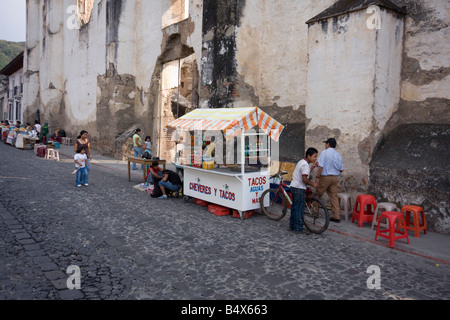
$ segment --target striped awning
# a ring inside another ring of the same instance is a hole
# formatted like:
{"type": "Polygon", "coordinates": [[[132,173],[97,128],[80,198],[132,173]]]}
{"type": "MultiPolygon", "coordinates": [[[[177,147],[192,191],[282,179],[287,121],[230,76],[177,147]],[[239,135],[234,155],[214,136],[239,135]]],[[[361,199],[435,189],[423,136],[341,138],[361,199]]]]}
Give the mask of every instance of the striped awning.
{"type": "Polygon", "coordinates": [[[259,128],[277,142],[284,126],[257,107],[248,107],[246,108],[228,108],[206,109],[196,109],[189,113],[169,123],[168,127],[189,131],[200,130],[217,130],[222,131],[227,139],[246,132],[255,127],[259,128]]]}

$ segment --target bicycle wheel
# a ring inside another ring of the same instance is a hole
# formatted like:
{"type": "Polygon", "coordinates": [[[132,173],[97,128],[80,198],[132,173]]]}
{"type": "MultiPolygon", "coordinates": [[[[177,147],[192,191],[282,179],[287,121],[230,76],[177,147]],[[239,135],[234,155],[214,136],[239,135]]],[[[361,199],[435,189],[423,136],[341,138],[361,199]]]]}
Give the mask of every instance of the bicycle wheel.
{"type": "Polygon", "coordinates": [[[269,189],[264,191],[260,199],[260,206],[263,213],[268,217],[273,220],[279,220],[283,218],[286,214],[287,210],[287,205],[286,200],[279,190],[280,189],[269,189]]]}
{"type": "Polygon", "coordinates": [[[310,232],[318,234],[322,233],[327,229],[329,224],[330,214],[328,210],[321,200],[314,198],[307,198],[305,201],[305,208],[303,216],[303,221],[306,227],[310,232]]]}

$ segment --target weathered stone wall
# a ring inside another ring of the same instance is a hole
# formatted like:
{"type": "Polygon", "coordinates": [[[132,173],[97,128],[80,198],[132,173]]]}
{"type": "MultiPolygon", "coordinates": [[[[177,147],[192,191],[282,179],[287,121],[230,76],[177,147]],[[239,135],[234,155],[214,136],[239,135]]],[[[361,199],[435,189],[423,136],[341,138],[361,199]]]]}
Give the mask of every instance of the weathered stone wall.
{"type": "Polygon", "coordinates": [[[38,82],[39,74],[40,50],[38,49],[39,45],[39,28],[37,28],[40,19],[39,0],[27,0],[27,26],[26,30],[27,36],[26,46],[24,52],[24,76],[23,80],[24,84],[23,105],[24,109],[24,119],[26,123],[31,121],[34,123],[36,111],[40,108],[39,99],[39,93],[38,82]]]}
{"type": "Polygon", "coordinates": [[[293,108],[295,110],[304,109],[306,102],[307,73],[308,57],[308,26],[305,22],[332,4],[336,0],[304,1],[290,1],[276,0],[270,1],[246,0],[245,4],[236,33],[236,54],[237,72],[241,78],[253,91],[248,93],[243,90],[239,91],[241,105],[248,106],[249,102],[261,106],[273,106],[293,108]]]}
{"type": "Polygon", "coordinates": [[[203,24],[202,28],[203,40],[203,48],[200,102],[201,107],[208,108],[236,107],[240,99],[237,99],[238,93],[238,78],[236,68],[236,29],[239,25],[243,7],[245,6],[246,0],[234,0],[230,1],[222,0],[205,0],[203,3],[203,24]]]}
{"type": "Polygon", "coordinates": [[[198,100],[199,84],[202,55],[202,30],[201,30],[203,11],[202,1],[196,0],[190,2],[190,13],[188,18],[167,26],[162,29],[162,36],[159,49],[159,53],[155,65],[154,77],[152,80],[152,89],[150,93],[154,100],[154,105],[152,117],[153,131],[153,148],[160,157],[169,161],[173,161],[175,154],[175,142],[172,136],[172,131],[167,129],[167,124],[176,119],[180,108],[178,101],[180,99],[185,99],[182,93],[186,94],[188,87],[188,82],[192,80],[192,87],[188,88],[195,91],[196,98],[188,100],[188,104],[181,107],[184,111],[188,108],[198,108],[198,100]],[[163,68],[169,64],[177,68],[180,67],[178,76],[180,76],[180,93],[179,95],[176,87],[169,90],[163,90],[163,86],[169,79],[164,78],[172,72],[167,73],[163,68]],[[186,81],[186,74],[182,72],[183,68],[187,64],[191,66],[190,80],[186,81]],[[194,100],[197,102],[192,104],[194,100]]]}
{"type": "MultiPolygon", "coordinates": [[[[122,158],[122,142],[116,139],[132,128],[140,127],[145,135],[157,137],[160,133],[155,129],[160,122],[160,73],[164,62],[184,57],[187,47],[190,54],[194,52],[193,47],[197,47],[196,56],[201,60],[201,22],[196,23],[200,26],[195,27],[195,21],[202,18],[202,0],[190,0],[190,18],[162,30],[161,20],[167,7],[165,1],[141,1],[109,0],[89,2],[87,7],[92,9],[89,19],[84,14],[82,26],[76,25],[75,6],[77,1],[69,0],[59,1],[29,0],[28,5],[28,37],[25,64],[25,101],[27,121],[34,121],[38,109],[40,112],[42,122],[48,122],[52,130],[61,127],[74,139],[81,130],[88,130],[94,150],[106,155],[122,158]],[[170,40],[175,36],[182,40],[176,44],[170,40]]],[[[199,72],[198,65],[195,72],[199,72]]]]}
{"type": "Polygon", "coordinates": [[[370,167],[369,191],[382,200],[395,202],[400,206],[408,204],[415,204],[424,207],[429,230],[450,234],[449,174],[450,170],[448,161],[450,112],[450,76],[450,43],[444,40],[449,31],[449,21],[448,1],[424,1],[398,0],[397,5],[406,6],[407,12],[405,21],[404,48],[402,56],[401,82],[401,94],[397,108],[387,122],[378,141],[370,167]]]}
{"type": "Polygon", "coordinates": [[[450,164],[448,160],[450,156],[450,124],[405,124],[399,126],[390,133],[375,152],[370,171],[370,183],[369,192],[374,195],[378,201],[393,202],[400,208],[405,205],[415,205],[423,207],[426,217],[427,229],[450,235],[450,164]]]}
{"type": "Polygon", "coordinates": [[[402,60],[401,87],[401,95],[398,109],[393,115],[386,126],[386,133],[403,123],[450,123],[450,114],[449,110],[450,104],[450,42],[445,40],[450,31],[448,1],[442,0],[425,1],[405,0],[397,0],[398,4],[407,8],[407,12],[405,24],[405,31],[404,50],[402,60]]]}
{"type": "Polygon", "coordinates": [[[25,99],[28,121],[34,121],[36,110],[40,110],[41,123],[48,122],[51,132],[59,127],[64,129],[70,136],[75,137],[81,129],[86,129],[95,135],[96,131],[96,74],[106,62],[99,63],[104,41],[99,41],[101,34],[97,32],[98,15],[96,11],[91,17],[90,23],[78,29],[72,27],[76,21],[74,13],[69,10],[76,2],[72,1],[52,1],[30,0],[27,4],[27,46],[25,62],[25,99]]]}

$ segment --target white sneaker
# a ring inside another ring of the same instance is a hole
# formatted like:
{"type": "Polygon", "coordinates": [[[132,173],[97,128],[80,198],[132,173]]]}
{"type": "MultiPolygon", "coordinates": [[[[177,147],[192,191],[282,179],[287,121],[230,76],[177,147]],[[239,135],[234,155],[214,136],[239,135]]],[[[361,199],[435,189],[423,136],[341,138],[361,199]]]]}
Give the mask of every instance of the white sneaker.
{"type": "Polygon", "coordinates": [[[77,187],[81,187],[81,185],[77,185],[77,187]]]}
{"type": "Polygon", "coordinates": [[[88,186],[88,184],[84,184],[84,186],[88,186]]]}

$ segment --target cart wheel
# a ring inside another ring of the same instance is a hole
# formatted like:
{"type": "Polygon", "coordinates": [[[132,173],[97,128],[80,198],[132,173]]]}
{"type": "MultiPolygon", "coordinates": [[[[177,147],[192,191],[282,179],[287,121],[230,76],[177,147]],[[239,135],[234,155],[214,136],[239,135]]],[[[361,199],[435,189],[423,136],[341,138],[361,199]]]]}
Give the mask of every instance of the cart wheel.
{"type": "Polygon", "coordinates": [[[189,202],[190,198],[189,196],[184,196],[183,199],[185,202],[189,202]]]}

